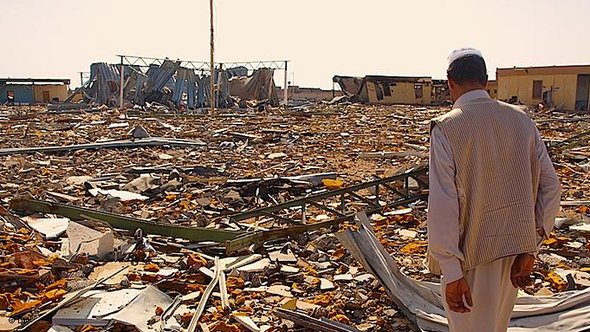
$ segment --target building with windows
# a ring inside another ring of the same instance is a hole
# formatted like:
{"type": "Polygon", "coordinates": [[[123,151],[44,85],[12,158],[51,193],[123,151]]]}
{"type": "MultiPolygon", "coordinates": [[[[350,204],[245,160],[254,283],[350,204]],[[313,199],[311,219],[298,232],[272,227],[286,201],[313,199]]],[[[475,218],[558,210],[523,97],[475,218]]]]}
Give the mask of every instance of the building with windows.
{"type": "Polygon", "coordinates": [[[369,103],[382,104],[400,104],[423,105],[432,105],[432,77],[412,77],[390,76],[365,76],[365,81],[369,103]]]}
{"type": "Polygon", "coordinates": [[[0,103],[4,103],[11,101],[17,104],[30,104],[51,103],[64,101],[69,95],[69,89],[70,79],[44,79],[22,78],[0,78],[0,103]]]}
{"type": "Polygon", "coordinates": [[[338,83],[343,93],[351,98],[352,101],[374,104],[400,104],[423,105],[432,105],[435,99],[433,95],[433,81],[431,77],[384,76],[373,75],[362,77],[334,76],[333,82],[338,83]]]}
{"type": "Polygon", "coordinates": [[[559,109],[574,111],[586,111],[590,109],[590,65],[573,65],[567,66],[522,67],[504,68],[498,68],[496,72],[497,86],[497,98],[506,101],[518,101],[525,104],[534,105],[542,103],[554,106],[559,109]]]}
{"type": "Polygon", "coordinates": [[[492,99],[497,99],[497,95],[498,85],[497,80],[488,80],[486,88],[486,90],[492,99]]]}

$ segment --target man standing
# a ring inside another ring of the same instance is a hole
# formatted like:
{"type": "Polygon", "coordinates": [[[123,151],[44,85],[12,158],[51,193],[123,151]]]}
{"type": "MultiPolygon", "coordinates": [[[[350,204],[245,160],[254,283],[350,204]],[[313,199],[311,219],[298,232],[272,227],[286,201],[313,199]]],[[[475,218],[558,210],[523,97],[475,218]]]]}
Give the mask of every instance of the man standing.
{"type": "Polygon", "coordinates": [[[539,133],[530,117],[517,107],[491,99],[485,90],[487,77],[485,61],[479,51],[469,48],[453,51],[449,57],[447,75],[454,110],[432,120],[429,175],[430,191],[428,214],[428,264],[432,273],[441,275],[443,301],[451,331],[488,331],[493,332],[506,331],[517,294],[517,287],[523,288],[530,285],[535,253],[543,237],[548,237],[560,204],[560,184],[539,133]]]}

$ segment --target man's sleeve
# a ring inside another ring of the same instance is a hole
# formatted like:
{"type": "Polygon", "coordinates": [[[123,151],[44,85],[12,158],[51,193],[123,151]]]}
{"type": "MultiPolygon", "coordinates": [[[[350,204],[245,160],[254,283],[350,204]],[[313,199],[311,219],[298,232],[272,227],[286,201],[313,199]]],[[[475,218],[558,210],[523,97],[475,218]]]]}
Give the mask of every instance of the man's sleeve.
{"type": "Polygon", "coordinates": [[[535,209],[535,216],[536,226],[538,231],[542,230],[544,237],[548,238],[550,233],[554,226],[555,218],[560,208],[561,192],[561,188],[560,183],[544,143],[543,142],[540,133],[536,129],[536,143],[537,157],[540,163],[541,170],[539,184],[537,199],[535,209]]]}
{"type": "Polygon", "coordinates": [[[459,206],[457,190],[455,182],[455,167],[448,140],[440,128],[435,126],[432,130],[429,165],[429,193],[428,216],[428,237],[430,254],[439,262],[444,277],[449,283],[462,278],[463,274],[460,262],[465,258],[459,247],[459,206]]]}

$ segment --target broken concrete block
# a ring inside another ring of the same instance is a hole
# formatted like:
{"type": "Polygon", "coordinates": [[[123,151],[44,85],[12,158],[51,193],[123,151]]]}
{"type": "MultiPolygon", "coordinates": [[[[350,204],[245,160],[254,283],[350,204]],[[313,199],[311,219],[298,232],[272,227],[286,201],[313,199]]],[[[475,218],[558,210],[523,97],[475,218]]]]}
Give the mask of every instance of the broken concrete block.
{"type": "Polygon", "coordinates": [[[335,287],[333,283],[327,279],[323,278],[320,278],[320,289],[323,290],[330,290],[335,289],[335,287]]]}
{"type": "Polygon", "coordinates": [[[261,259],[256,262],[237,268],[238,272],[255,273],[264,271],[264,269],[272,264],[270,260],[266,258],[262,258],[264,259],[261,259]]]}
{"type": "Polygon", "coordinates": [[[236,312],[232,313],[233,320],[234,318],[238,323],[244,327],[249,331],[256,332],[260,332],[261,330],[251,318],[245,314],[240,312],[236,312]]]}
{"type": "Polygon", "coordinates": [[[106,326],[111,320],[108,315],[113,314],[133,301],[142,291],[138,289],[122,289],[109,292],[97,291],[93,291],[86,294],[82,300],[59,310],[52,319],[53,324],[65,325],[70,326],[81,325],[106,326]]]}
{"type": "Polygon", "coordinates": [[[66,231],[69,225],[70,220],[67,218],[38,218],[30,216],[27,216],[22,218],[29,226],[40,233],[44,235],[46,239],[53,239],[58,237],[66,231]]]}
{"type": "Polygon", "coordinates": [[[110,229],[104,233],[95,230],[74,222],[70,222],[66,231],[69,241],[69,256],[82,253],[86,254],[90,256],[95,256],[101,259],[114,250],[114,239],[112,231],[110,229]]]}
{"type": "Polygon", "coordinates": [[[153,331],[154,326],[150,322],[155,314],[157,308],[167,308],[172,303],[172,299],[167,295],[154,286],[150,285],[141,291],[139,295],[133,299],[133,301],[121,310],[110,317],[115,321],[122,322],[134,326],[141,332],[148,332],[153,331]]]}
{"type": "Polygon", "coordinates": [[[287,154],[280,152],[282,153],[272,153],[267,156],[268,159],[276,159],[283,158],[287,157],[287,154]]]}
{"type": "Polygon", "coordinates": [[[288,286],[284,285],[271,285],[266,291],[267,293],[286,297],[293,297],[293,294],[289,291],[292,289],[288,286]]]}
{"type": "Polygon", "coordinates": [[[145,200],[149,199],[149,197],[127,191],[114,189],[106,190],[97,188],[93,188],[88,191],[91,195],[96,196],[99,194],[105,195],[109,195],[117,198],[123,201],[141,200],[145,200]]]}
{"type": "Polygon", "coordinates": [[[403,229],[402,228],[399,232],[399,235],[404,238],[408,239],[412,239],[416,238],[417,234],[417,232],[415,231],[403,229]]]}
{"type": "Polygon", "coordinates": [[[148,138],[152,136],[148,133],[148,132],[143,126],[139,125],[138,124],[129,134],[134,138],[148,138]]]}
{"type": "Polygon", "coordinates": [[[297,261],[297,257],[293,254],[292,250],[288,249],[286,253],[282,253],[280,250],[271,252],[268,253],[269,257],[272,262],[276,262],[277,260],[282,263],[296,263],[297,261]]]}
{"type": "Polygon", "coordinates": [[[348,282],[353,280],[353,276],[350,274],[341,274],[339,275],[335,275],[333,280],[336,281],[344,282],[348,282]]]}
{"type": "Polygon", "coordinates": [[[122,189],[129,192],[133,193],[140,194],[150,189],[158,188],[156,184],[155,185],[156,179],[149,175],[143,175],[126,184],[122,189]]]}

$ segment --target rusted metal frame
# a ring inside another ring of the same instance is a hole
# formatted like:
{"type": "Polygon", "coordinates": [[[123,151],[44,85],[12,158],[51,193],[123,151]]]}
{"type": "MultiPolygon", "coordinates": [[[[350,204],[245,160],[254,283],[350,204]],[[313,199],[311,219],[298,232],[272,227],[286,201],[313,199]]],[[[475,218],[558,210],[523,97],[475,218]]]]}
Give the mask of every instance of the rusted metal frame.
{"type": "MultiPolygon", "coordinates": [[[[328,198],[337,196],[348,193],[353,192],[372,187],[374,187],[378,184],[380,185],[397,181],[404,180],[407,188],[408,178],[413,175],[422,174],[426,174],[426,168],[419,168],[408,172],[389,177],[368,182],[337,190],[329,191],[290,201],[277,205],[256,209],[242,213],[236,214],[230,217],[232,220],[237,221],[247,219],[261,215],[264,212],[274,212],[283,210],[291,207],[303,205],[310,202],[316,202],[328,198]]],[[[403,197],[408,198],[409,191],[408,194],[401,196],[403,197]]]]}
{"type": "MultiPolygon", "coordinates": [[[[427,189],[429,186],[429,184],[421,179],[418,174],[415,176],[410,176],[410,178],[414,179],[418,184],[420,188],[427,189]]],[[[425,176],[427,175],[425,174],[424,174],[425,176]]]]}
{"type": "Polygon", "coordinates": [[[291,224],[295,222],[295,220],[291,219],[281,216],[268,212],[262,212],[262,215],[266,216],[279,220],[283,221],[283,222],[291,224]]]}
{"type": "MultiPolygon", "coordinates": [[[[382,186],[388,189],[398,196],[403,198],[407,198],[407,197],[404,193],[400,192],[397,188],[393,187],[390,183],[381,183],[382,186]]],[[[384,179],[376,175],[373,175],[373,177],[379,180],[380,180],[384,179]]],[[[402,182],[402,186],[403,186],[405,182],[402,182]]],[[[391,181],[394,182],[396,181],[391,181]]]]}
{"type": "Polygon", "coordinates": [[[307,203],[314,206],[315,206],[321,209],[332,213],[336,215],[341,217],[346,215],[345,214],[333,209],[328,207],[324,205],[314,201],[311,201],[307,203]]]}
{"type": "MultiPolygon", "coordinates": [[[[351,214],[335,219],[312,224],[292,226],[288,228],[265,231],[257,231],[245,234],[236,238],[225,242],[226,252],[230,254],[249,247],[253,245],[258,246],[267,241],[279,239],[299,234],[306,232],[323,228],[327,228],[353,219],[356,213],[357,212],[351,212],[351,214]]],[[[413,197],[395,201],[382,207],[370,209],[365,213],[370,214],[375,213],[380,211],[384,208],[391,208],[411,203],[426,198],[427,195],[422,194],[413,197]]]]}
{"type": "Polygon", "coordinates": [[[358,194],[353,192],[349,192],[348,194],[357,199],[368,204],[372,207],[375,208],[379,208],[380,206],[381,205],[377,204],[371,200],[358,194]]]}

